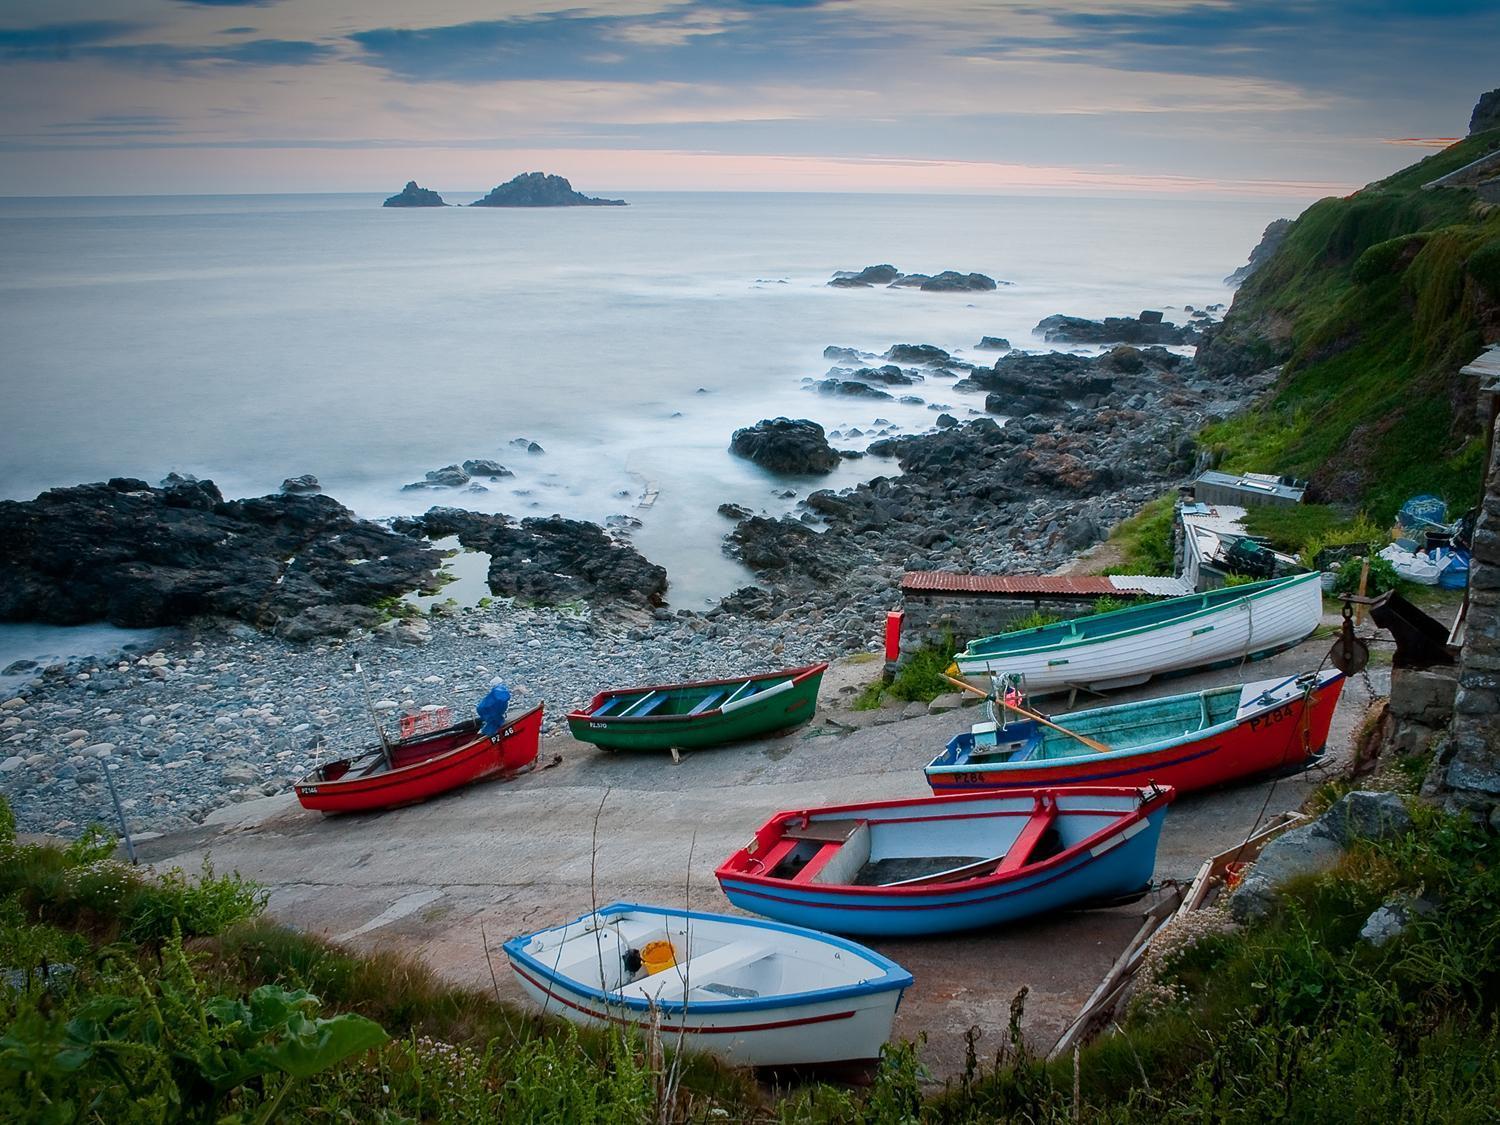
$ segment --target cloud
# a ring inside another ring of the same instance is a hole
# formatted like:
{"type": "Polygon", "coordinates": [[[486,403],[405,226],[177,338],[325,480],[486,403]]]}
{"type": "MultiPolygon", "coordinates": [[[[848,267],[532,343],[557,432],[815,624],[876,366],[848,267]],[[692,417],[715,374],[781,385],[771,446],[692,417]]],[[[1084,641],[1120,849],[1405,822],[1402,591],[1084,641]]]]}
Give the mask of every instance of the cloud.
{"type": "Polygon", "coordinates": [[[0,59],[38,61],[70,58],[82,49],[120,39],[138,31],[141,25],[120,21],[94,20],[41,25],[22,28],[0,28],[0,59]]]}

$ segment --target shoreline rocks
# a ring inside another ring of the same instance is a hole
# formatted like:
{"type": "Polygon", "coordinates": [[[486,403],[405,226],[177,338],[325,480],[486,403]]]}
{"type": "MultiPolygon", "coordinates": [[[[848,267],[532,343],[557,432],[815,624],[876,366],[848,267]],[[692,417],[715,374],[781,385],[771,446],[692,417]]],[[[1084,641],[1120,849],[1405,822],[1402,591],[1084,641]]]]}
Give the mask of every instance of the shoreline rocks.
{"type": "Polygon", "coordinates": [[[950,270],[943,271],[935,275],[921,274],[905,274],[887,263],[865,267],[859,271],[836,271],[826,285],[830,287],[851,289],[881,286],[889,288],[914,288],[928,292],[974,292],[991,291],[1006,283],[975,272],[966,273],[950,270]]]}
{"type": "Polygon", "coordinates": [[[1180,327],[1164,320],[1161,311],[1145,310],[1137,318],[1107,317],[1100,321],[1060,314],[1045,317],[1032,331],[1049,343],[1163,345],[1195,345],[1201,338],[1198,329],[1190,325],[1180,327]]]}
{"type": "Polygon", "coordinates": [[[203,614],[236,619],[263,628],[284,627],[313,608],[345,607],[345,618],[362,616],[353,610],[432,585],[440,556],[425,546],[361,519],[329,497],[302,491],[226,502],[213,482],[177,478],[161,489],[129,477],[48,491],[29,502],[0,501],[0,621],[77,624],[100,621],[123,627],[171,626],[203,614]]]}

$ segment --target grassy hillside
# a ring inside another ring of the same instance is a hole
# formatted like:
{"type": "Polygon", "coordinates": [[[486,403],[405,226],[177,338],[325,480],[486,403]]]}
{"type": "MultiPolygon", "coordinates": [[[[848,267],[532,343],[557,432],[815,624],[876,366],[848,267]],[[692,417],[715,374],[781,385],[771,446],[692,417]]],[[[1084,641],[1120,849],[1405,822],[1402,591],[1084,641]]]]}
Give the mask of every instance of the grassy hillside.
{"type": "Polygon", "coordinates": [[[1439,493],[1462,508],[1477,500],[1483,444],[1473,412],[1474,388],[1457,371],[1500,333],[1500,207],[1482,205],[1471,190],[1422,191],[1420,185],[1500,148],[1500,128],[1475,135],[1351,196],[1318,201],[1299,218],[1276,253],[1241,289],[1225,322],[1200,349],[1200,364],[1229,377],[1285,362],[1275,397],[1258,409],[1210,428],[1201,437],[1205,445],[1223,452],[1226,469],[1273,471],[1311,478],[1315,500],[1363,505],[1377,521],[1388,521],[1404,498],[1421,490],[1439,493]]]}

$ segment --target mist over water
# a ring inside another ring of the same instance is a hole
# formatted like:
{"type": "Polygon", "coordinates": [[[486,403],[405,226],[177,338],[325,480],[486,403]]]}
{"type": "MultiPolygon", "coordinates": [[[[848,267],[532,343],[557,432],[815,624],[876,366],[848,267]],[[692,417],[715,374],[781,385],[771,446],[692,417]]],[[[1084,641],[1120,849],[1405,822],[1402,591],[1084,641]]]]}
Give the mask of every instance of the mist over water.
{"type": "MultiPolygon", "coordinates": [[[[1044,349],[1029,329],[1054,311],[1093,317],[1161,308],[1180,323],[1182,306],[1228,301],[1221,279],[1245,259],[1269,219],[1301,210],[1296,202],[638,193],[627,208],[382,210],[379,195],[0,200],[0,329],[8,436],[0,453],[0,496],[27,499],[45,488],[124,475],[157,481],[170,470],[212,478],[229,497],[274,492],[284,477],[312,472],[331,496],[372,518],[448,504],[522,517],[555,513],[597,521],[622,512],[643,520],[634,543],[669,572],[672,605],[696,608],[750,579],[719,547],[731,524],[714,510],[726,500],[777,513],[811,491],[897,471],[884,459],[847,462],[828,479],[783,481],[726,452],[733,429],[782,414],[867,433],[834,445],[861,448],[880,417],[910,433],[929,429],[937,414],[923,405],[818,396],[800,381],[825,376],[829,343],[882,352],[894,342],[932,343],[976,360],[981,335],[1005,336],[1019,348],[1044,349]],[[1014,284],[986,294],[827,289],[831,272],[882,262],[909,272],[977,271],[1014,284]],[[432,468],[483,456],[515,471],[485,492],[400,490],[432,468]],[[537,441],[546,452],[532,455],[509,444],[516,437],[537,441]],[[660,492],[651,508],[635,507],[647,487],[660,492]]],[[[984,400],[932,381],[905,389],[964,418],[984,400]]]]}

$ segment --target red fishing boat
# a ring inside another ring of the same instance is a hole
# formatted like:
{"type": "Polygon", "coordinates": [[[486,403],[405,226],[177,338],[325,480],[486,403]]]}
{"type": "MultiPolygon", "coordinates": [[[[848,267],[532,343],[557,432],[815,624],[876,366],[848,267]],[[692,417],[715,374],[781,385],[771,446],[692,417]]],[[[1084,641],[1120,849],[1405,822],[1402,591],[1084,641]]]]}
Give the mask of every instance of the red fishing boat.
{"type": "Polygon", "coordinates": [[[926,767],[927,780],[934,793],[1084,785],[1143,785],[1156,782],[1187,793],[1255,775],[1294,771],[1305,767],[1323,752],[1345,675],[1330,670],[1051,716],[1050,720],[1023,710],[1024,717],[1004,724],[986,723],[951,740],[945,750],[926,767]]]}
{"type": "Polygon", "coordinates": [[[539,704],[502,725],[494,734],[485,733],[479,717],[436,731],[374,746],[356,756],[325,763],[294,786],[303,807],[326,813],[376,811],[411,805],[468,784],[490,778],[515,776],[536,767],[543,706],[539,704]]]}

